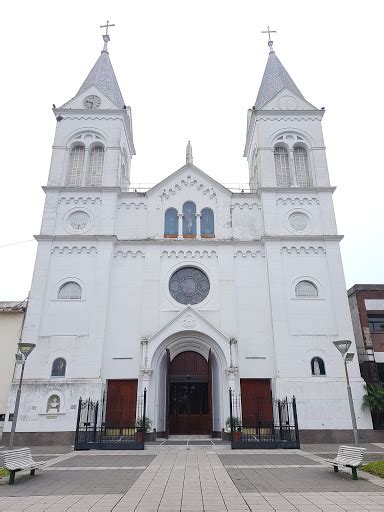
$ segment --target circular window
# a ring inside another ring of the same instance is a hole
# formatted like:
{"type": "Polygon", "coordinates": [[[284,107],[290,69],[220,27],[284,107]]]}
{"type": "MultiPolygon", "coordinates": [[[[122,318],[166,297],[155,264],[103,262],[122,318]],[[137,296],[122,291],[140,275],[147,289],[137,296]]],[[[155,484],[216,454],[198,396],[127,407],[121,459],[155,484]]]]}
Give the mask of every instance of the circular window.
{"type": "Polygon", "coordinates": [[[178,302],[182,304],[197,304],[203,301],[208,295],[210,288],[209,280],[206,274],[200,269],[193,267],[183,267],[175,272],[171,277],[169,283],[169,290],[172,297],[178,302]]]}
{"type": "Polygon", "coordinates": [[[294,213],[289,216],[289,222],[291,227],[296,231],[305,231],[309,226],[310,221],[309,220],[308,216],[303,213],[294,213]]]}
{"type": "Polygon", "coordinates": [[[71,214],[68,219],[69,226],[74,230],[80,230],[84,229],[88,226],[90,218],[88,214],[82,211],[78,211],[71,214]]]}

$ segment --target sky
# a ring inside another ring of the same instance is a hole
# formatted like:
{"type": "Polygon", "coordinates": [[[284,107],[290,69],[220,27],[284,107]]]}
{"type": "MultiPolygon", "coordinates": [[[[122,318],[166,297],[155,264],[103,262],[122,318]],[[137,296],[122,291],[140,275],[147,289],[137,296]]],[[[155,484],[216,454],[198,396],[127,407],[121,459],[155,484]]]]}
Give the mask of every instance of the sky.
{"type": "Polygon", "coordinates": [[[110,29],[110,57],[126,103],[132,107],[134,141],[137,153],[132,162],[131,181],[137,183],[156,183],[184,164],[186,141],[192,141],[195,164],[221,183],[246,183],[249,177],[244,151],[247,109],[254,104],[268,55],[267,36],[261,33],[268,25],[277,32],[273,36],[275,52],[307,100],[316,106],[326,108],[323,125],[331,184],[337,186],[334,199],[339,234],[345,235],[341,246],[347,288],[356,283],[384,283],[383,190],[383,159],[379,150],[384,109],[382,21],[384,6],[380,0],[353,1],[241,0],[130,0],[126,1],[70,0],[55,2],[18,0],[1,4],[2,23],[1,138],[3,146],[0,197],[0,300],[23,300],[30,289],[37,243],[32,236],[39,233],[44,196],[41,186],[47,182],[55,125],[51,104],[61,105],[73,97],[98,57],[102,48],[101,26],[107,19],[116,26],[110,29]]]}

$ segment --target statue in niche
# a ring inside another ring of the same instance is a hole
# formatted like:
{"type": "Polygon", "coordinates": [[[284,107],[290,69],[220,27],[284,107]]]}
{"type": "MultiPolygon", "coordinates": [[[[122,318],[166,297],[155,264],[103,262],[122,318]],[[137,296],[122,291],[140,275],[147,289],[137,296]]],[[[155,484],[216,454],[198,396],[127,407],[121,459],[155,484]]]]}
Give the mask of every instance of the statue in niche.
{"type": "Polygon", "coordinates": [[[47,413],[59,413],[60,411],[60,399],[57,395],[53,395],[48,399],[47,408],[47,413]]]}
{"type": "Polygon", "coordinates": [[[317,358],[314,359],[313,367],[313,371],[314,375],[320,375],[321,373],[320,366],[319,362],[317,358]]]}

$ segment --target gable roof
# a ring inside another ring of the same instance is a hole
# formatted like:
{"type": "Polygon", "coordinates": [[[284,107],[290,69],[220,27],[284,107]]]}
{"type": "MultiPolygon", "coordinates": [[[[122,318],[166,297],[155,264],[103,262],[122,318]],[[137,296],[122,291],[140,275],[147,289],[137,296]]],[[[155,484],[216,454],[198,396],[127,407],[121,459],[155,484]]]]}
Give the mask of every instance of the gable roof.
{"type": "Polygon", "coordinates": [[[260,109],[278,94],[282,90],[286,88],[304,100],[306,100],[276,55],[274,51],[270,51],[267,63],[259,90],[255,104],[255,109],[260,109]]]}

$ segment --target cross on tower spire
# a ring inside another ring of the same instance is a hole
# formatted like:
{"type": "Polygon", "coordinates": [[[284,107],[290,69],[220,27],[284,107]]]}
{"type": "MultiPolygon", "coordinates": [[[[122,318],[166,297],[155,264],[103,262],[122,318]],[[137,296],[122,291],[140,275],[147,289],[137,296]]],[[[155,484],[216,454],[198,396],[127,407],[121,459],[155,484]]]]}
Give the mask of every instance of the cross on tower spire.
{"type": "Polygon", "coordinates": [[[103,33],[104,46],[103,51],[108,52],[107,45],[110,39],[109,35],[108,34],[108,29],[115,26],[115,24],[111,24],[110,25],[109,20],[107,20],[105,25],[101,25],[100,28],[106,28],[106,31],[104,35],[103,33]]]}
{"type": "Polygon", "coordinates": [[[270,49],[270,53],[272,53],[274,52],[273,47],[273,42],[271,38],[271,33],[275,33],[278,31],[272,30],[271,31],[269,26],[267,26],[267,30],[265,31],[260,32],[268,34],[268,39],[269,37],[268,44],[268,45],[270,49]]]}

